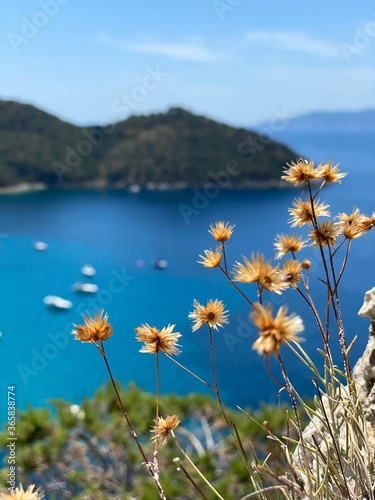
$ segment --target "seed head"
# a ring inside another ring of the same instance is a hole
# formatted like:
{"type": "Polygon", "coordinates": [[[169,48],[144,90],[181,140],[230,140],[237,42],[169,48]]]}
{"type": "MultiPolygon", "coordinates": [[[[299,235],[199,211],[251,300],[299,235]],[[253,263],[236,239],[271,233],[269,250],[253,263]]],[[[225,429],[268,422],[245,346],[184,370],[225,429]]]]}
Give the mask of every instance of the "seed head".
{"type": "Polygon", "coordinates": [[[97,342],[106,340],[113,334],[112,327],[108,321],[108,314],[104,314],[104,310],[102,310],[92,318],[89,314],[88,316],[82,315],[84,320],[84,325],[73,325],[77,328],[72,332],[75,336],[75,340],[79,340],[82,342],[97,342]]]}
{"type": "Polygon", "coordinates": [[[205,306],[201,304],[195,299],[193,303],[194,310],[190,313],[188,317],[193,320],[192,331],[195,331],[202,327],[205,324],[209,325],[212,328],[218,330],[218,327],[222,327],[224,323],[228,323],[227,314],[228,311],[224,311],[224,305],[221,300],[209,300],[205,306]]]}
{"type": "Polygon", "coordinates": [[[309,161],[305,159],[300,158],[296,163],[292,161],[291,164],[287,164],[287,168],[284,169],[284,174],[281,178],[288,182],[292,183],[296,185],[303,183],[305,184],[311,181],[319,178],[319,172],[317,168],[316,169],[312,160],[309,161]]]}
{"type": "Polygon", "coordinates": [[[293,203],[293,207],[288,209],[289,212],[292,216],[290,220],[291,227],[301,227],[307,224],[312,224],[314,217],[314,212],[316,217],[329,216],[330,214],[328,210],[329,206],[328,204],[317,201],[314,202],[314,211],[309,200],[296,199],[293,203]]]}
{"type": "Polygon", "coordinates": [[[323,179],[326,183],[331,183],[335,182],[340,183],[342,178],[346,177],[347,173],[340,173],[340,171],[338,167],[338,164],[334,166],[332,166],[332,162],[330,160],[329,162],[324,164],[324,163],[320,164],[317,168],[317,170],[319,173],[319,177],[323,179]]]}
{"type": "Polygon", "coordinates": [[[268,358],[271,353],[278,354],[281,345],[286,341],[293,340],[298,342],[301,340],[297,336],[304,328],[302,320],[300,317],[294,314],[287,316],[287,308],[283,305],[278,311],[275,318],[273,318],[271,305],[264,306],[260,304],[255,304],[251,317],[254,323],[259,328],[259,337],[253,345],[253,349],[257,350],[258,353],[264,355],[268,358]]]}
{"type": "Polygon", "coordinates": [[[294,288],[296,288],[302,277],[302,263],[297,260],[292,260],[284,261],[284,265],[282,271],[282,275],[286,283],[287,283],[294,288]]]}
{"type": "Polygon", "coordinates": [[[282,277],[278,266],[273,267],[270,261],[265,261],[264,255],[258,252],[255,256],[253,253],[250,260],[244,257],[244,264],[237,262],[234,269],[234,280],[244,283],[253,283],[257,282],[260,286],[269,291],[274,292],[279,294],[288,287],[282,277]]]}
{"type": "Polygon", "coordinates": [[[0,493],[0,499],[3,500],[42,500],[45,498],[43,494],[40,489],[34,490],[35,486],[34,484],[29,486],[25,492],[24,488],[23,488],[22,484],[14,490],[9,493],[0,493]]]}
{"type": "Polygon", "coordinates": [[[170,415],[165,418],[161,417],[158,417],[157,424],[155,420],[155,424],[151,431],[154,433],[152,440],[157,442],[159,447],[161,447],[165,445],[168,439],[170,432],[177,428],[180,423],[180,419],[175,415],[170,415]]]}
{"type": "Polygon", "coordinates": [[[180,354],[177,342],[182,335],[178,332],[173,332],[175,325],[169,325],[160,331],[155,327],[151,327],[146,323],[135,329],[136,335],[136,340],[145,344],[140,350],[141,353],[148,353],[152,354],[160,352],[160,351],[171,355],[176,355],[180,354]]]}
{"type": "Polygon", "coordinates": [[[339,224],[335,224],[334,221],[325,221],[318,224],[316,228],[310,230],[309,238],[312,242],[311,245],[314,246],[331,246],[331,247],[335,245],[338,237],[341,232],[341,228],[339,224]]]}
{"type": "Polygon", "coordinates": [[[221,262],[222,258],[222,253],[220,247],[218,246],[214,252],[212,249],[206,250],[204,250],[204,256],[200,255],[199,256],[202,260],[197,262],[205,267],[210,268],[214,268],[219,266],[221,262]]]}
{"type": "Polygon", "coordinates": [[[285,256],[289,252],[293,254],[302,250],[305,246],[305,242],[302,238],[302,236],[298,236],[293,234],[289,235],[281,234],[277,234],[274,245],[276,249],[275,259],[279,259],[285,256]]]}
{"type": "Polygon", "coordinates": [[[229,225],[229,222],[225,223],[222,221],[220,221],[210,225],[210,229],[208,232],[213,236],[216,241],[220,242],[224,242],[228,240],[231,236],[233,232],[234,225],[229,225]]]}

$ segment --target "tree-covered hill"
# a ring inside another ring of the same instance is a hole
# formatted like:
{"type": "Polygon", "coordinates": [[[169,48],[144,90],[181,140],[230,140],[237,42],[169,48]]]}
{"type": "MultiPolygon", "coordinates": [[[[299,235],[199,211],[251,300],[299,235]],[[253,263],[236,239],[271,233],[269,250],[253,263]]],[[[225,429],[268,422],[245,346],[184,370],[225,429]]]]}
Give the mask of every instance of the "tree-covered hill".
{"type": "Polygon", "coordinates": [[[126,187],[135,184],[148,188],[201,186],[208,182],[221,182],[222,187],[247,187],[253,184],[279,180],[283,165],[296,158],[296,154],[284,145],[245,129],[235,128],[189,112],[179,108],[172,108],[166,113],[153,114],[148,116],[132,116],[126,120],[107,127],[97,126],[83,128],[70,124],[32,106],[11,101],[0,100],[0,187],[15,185],[24,182],[41,182],[51,186],[80,186],[93,185],[126,187]]]}

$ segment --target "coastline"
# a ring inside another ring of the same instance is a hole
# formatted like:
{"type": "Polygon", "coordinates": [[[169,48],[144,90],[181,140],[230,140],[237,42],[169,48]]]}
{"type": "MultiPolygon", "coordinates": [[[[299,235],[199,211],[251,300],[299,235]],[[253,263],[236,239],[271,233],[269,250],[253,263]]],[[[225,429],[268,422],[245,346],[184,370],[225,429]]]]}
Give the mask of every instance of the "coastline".
{"type": "Polygon", "coordinates": [[[137,194],[142,191],[151,192],[169,192],[195,189],[202,190],[213,188],[221,189],[230,191],[239,190],[249,190],[290,189],[289,185],[280,179],[271,179],[266,181],[252,180],[247,180],[237,184],[231,183],[221,186],[213,181],[208,181],[203,183],[191,184],[185,181],[169,182],[148,182],[144,185],[119,183],[111,184],[100,181],[89,182],[76,185],[52,186],[47,185],[49,184],[39,182],[35,183],[27,183],[27,182],[0,188],[0,195],[6,195],[23,194],[41,191],[52,190],[60,191],[65,190],[112,190],[116,191],[123,190],[130,193],[137,194]]]}

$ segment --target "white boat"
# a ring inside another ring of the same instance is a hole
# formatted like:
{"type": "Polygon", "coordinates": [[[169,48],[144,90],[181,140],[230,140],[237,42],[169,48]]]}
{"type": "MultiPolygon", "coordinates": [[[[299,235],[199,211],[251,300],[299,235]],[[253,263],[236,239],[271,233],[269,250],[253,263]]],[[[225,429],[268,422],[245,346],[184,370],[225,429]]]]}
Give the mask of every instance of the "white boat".
{"type": "Polygon", "coordinates": [[[155,268],[164,270],[165,269],[168,267],[168,261],[164,259],[158,259],[154,261],[153,265],[155,268]]]}
{"type": "Polygon", "coordinates": [[[71,301],[62,298],[58,296],[51,295],[47,295],[49,296],[44,297],[43,301],[45,305],[51,308],[58,309],[62,309],[67,310],[72,308],[73,304],[71,301]]]}
{"type": "Polygon", "coordinates": [[[77,282],[72,286],[72,290],[77,292],[90,293],[97,293],[99,289],[98,285],[91,283],[87,283],[77,282]]]}
{"type": "Polygon", "coordinates": [[[81,268],[81,271],[85,276],[92,277],[96,274],[96,271],[94,267],[90,264],[87,264],[81,268]]]}
{"type": "Polygon", "coordinates": [[[34,249],[38,251],[45,251],[49,248],[48,247],[47,243],[40,241],[38,241],[34,243],[34,249]]]}

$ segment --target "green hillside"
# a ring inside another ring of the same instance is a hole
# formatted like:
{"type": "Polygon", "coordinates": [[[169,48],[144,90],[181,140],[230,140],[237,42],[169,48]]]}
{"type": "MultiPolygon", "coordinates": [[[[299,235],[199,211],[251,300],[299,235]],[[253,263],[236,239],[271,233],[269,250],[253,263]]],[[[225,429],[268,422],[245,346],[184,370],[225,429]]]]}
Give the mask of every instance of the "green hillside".
{"type": "Polygon", "coordinates": [[[215,179],[219,172],[228,172],[221,176],[226,187],[248,187],[251,182],[280,180],[282,166],[296,158],[296,154],[285,146],[255,133],[221,124],[202,116],[198,116],[179,108],[172,108],[168,112],[146,116],[135,116],[106,128],[98,126],[82,128],[63,121],[30,105],[0,100],[0,187],[12,186],[22,182],[41,182],[51,186],[84,186],[91,185],[114,186],[127,186],[138,183],[141,187],[158,188],[162,182],[176,187],[189,186],[201,186],[215,179]]]}

